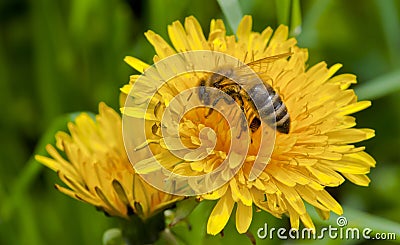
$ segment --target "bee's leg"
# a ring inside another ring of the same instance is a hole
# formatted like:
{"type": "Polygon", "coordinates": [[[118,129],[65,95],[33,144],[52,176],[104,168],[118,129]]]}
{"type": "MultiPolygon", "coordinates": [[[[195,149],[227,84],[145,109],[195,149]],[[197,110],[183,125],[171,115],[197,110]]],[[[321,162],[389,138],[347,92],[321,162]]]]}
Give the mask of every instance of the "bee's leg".
{"type": "Polygon", "coordinates": [[[247,122],[246,118],[242,118],[241,126],[241,130],[239,134],[236,138],[239,139],[241,136],[242,132],[246,131],[247,129],[247,122]]]}
{"type": "MultiPolygon", "coordinates": [[[[219,104],[217,103],[222,99],[229,105],[234,103],[234,101],[232,100],[230,100],[224,96],[220,96],[222,97],[219,97],[215,100],[214,101],[212,104],[213,107],[217,105],[215,104],[219,104]]],[[[213,108],[209,108],[209,111],[207,113],[205,117],[208,118],[208,116],[210,116],[213,111],[213,108]]]]}
{"type": "MultiPolygon", "coordinates": [[[[244,102],[242,97],[238,94],[232,94],[232,96],[237,103],[238,103],[240,107],[244,114],[246,111],[244,107],[244,102]]],[[[243,117],[241,117],[242,121],[241,122],[241,129],[240,133],[237,137],[238,139],[240,138],[243,131],[247,131],[248,127],[246,115],[243,117]]]]}
{"type": "Polygon", "coordinates": [[[208,112],[206,113],[205,118],[208,118],[211,114],[213,112],[213,108],[208,108],[208,112]]]}
{"type": "Polygon", "coordinates": [[[229,105],[233,104],[233,103],[236,101],[232,100],[229,99],[225,97],[227,96],[222,96],[220,97],[219,97],[215,100],[214,101],[212,104],[214,106],[222,99],[229,105]]]}

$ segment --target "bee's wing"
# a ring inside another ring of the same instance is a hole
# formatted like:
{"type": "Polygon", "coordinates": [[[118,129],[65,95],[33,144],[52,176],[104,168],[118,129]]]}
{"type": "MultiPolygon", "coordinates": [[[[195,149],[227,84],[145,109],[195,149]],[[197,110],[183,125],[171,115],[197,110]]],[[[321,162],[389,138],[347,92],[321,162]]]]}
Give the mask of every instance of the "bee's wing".
{"type": "Polygon", "coordinates": [[[252,67],[261,63],[268,63],[284,58],[286,58],[293,54],[292,52],[286,52],[288,53],[284,53],[276,55],[266,57],[253,61],[249,63],[246,64],[251,67],[252,67]]]}
{"type": "Polygon", "coordinates": [[[293,54],[292,52],[286,52],[288,53],[284,53],[276,55],[265,57],[246,64],[239,68],[237,71],[240,75],[241,78],[243,78],[238,84],[245,83],[255,77],[258,76],[262,75],[266,73],[268,69],[268,64],[277,60],[281,59],[286,58],[293,54]],[[253,72],[249,72],[249,70],[245,67],[250,67],[253,72]]]}

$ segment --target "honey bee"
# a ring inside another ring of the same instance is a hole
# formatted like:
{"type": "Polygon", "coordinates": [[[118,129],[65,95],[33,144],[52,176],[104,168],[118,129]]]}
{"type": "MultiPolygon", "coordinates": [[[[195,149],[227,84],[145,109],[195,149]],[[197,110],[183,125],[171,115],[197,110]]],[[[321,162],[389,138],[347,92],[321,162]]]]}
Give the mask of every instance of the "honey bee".
{"type": "MultiPolygon", "coordinates": [[[[228,104],[237,103],[245,114],[250,124],[241,124],[244,131],[248,125],[253,134],[261,125],[261,120],[272,126],[275,126],[276,130],[281,133],[288,134],[290,129],[290,117],[285,104],[279,94],[274,90],[272,86],[263,81],[263,84],[256,84],[246,91],[239,83],[243,83],[250,82],[249,80],[254,79],[254,76],[245,76],[239,71],[240,67],[221,67],[214,71],[210,76],[200,79],[198,95],[203,104],[215,106],[222,98],[228,104]],[[206,91],[206,87],[212,87],[218,89],[230,96],[233,100],[228,101],[223,97],[211,98],[211,94],[206,91]],[[234,81],[242,81],[238,83],[234,81]]],[[[290,56],[293,53],[286,53],[264,58],[247,64],[252,69],[257,66],[290,56]]],[[[207,117],[212,113],[213,109],[211,108],[205,117],[207,117]]]]}

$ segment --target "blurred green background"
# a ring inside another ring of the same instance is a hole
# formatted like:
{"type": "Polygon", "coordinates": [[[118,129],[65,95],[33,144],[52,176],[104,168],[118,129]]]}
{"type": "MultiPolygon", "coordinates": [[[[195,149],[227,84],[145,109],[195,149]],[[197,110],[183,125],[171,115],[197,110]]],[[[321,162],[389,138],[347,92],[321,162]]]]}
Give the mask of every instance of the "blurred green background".
{"type": "MultiPolygon", "coordinates": [[[[133,55],[150,63],[154,52],[142,34],[150,28],[166,38],[168,24],[175,20],[183,21],[186,16],[195,15],[207,34],[211,18],[225,18],[217,1],[146,0],[109,0],[105,1],[81,0],[0,0],[0,97],[2,112],[0,141],[0,244],[101,244],[103,232],[117,225],[116,221],[107,217],[90,206],[79,202],[57,192],[52,185],[60,182],[54,172],[41,166],[32,159],[34,152],[44,154],[44,144],[54,142],[54,132],[66,129],[66,122],[74,116],[73,112],[84,111],[97,112],[98,103],[103,100],[117,110],[119,89],[134,71],[123,62],[124,55],[133,55]]],[[[357,217],[363,217],[360,222],[367,220],[381,224],[380,229],[398,229],[398,225],[386,221],[400,222],[400,22],[400,1],[390,0],[341,1],[327,0],[313,0],[295,1],[287,8],[289,1],[255,0],[241,0],[237,6],[245,14],[253,15],[254,30],[260,31],[267,26],[276,27],[280,23],[292,24],[292,29],[302,21],[302,31],[298,36],[299,46],[308,48],[310,54],[309,65],[325,60],[330,65],[341,62],[344,66],[338,73],[355,73],[360,84],[354,86],[361,99],[373,100],[373,107],[357,114],[358,126],[376,129],[376,137],[365,143],[367,150],[377,161],[377,166],[369,175],[372,180],[369,188],[359,187],[347,182],[338,188],[329,190],[345,207],[345,216],[356,221],[357,217]],[[299,11],[291,8],[300,2],[301,16],[299,11]]],[[[174,229],[191,244],[200,239],[196,244],[225,244],[232,241],[236,244],[250,244],[248,237],[236,235],[234,222],[230,222],[223,238],[200,235],[205,233],[206,214],[211,211],[212,203],[206,203],[194,211],[190,218],[193,229],[190,233],[184,225],[174,229]]],[[[266,222],[277,227],[288,225],[288,219],[278,220],[263,212],[256,214],[251,229],[255,233],[266,222]]],[[[355,244],[363,241],[345,241],[325,240],[324,244],[355,244]]],[[[275,240],[259,241],[259,243],[292,244],[301,242],[275,240]]],[[[397,243],[400,239],[400,228],[397,232],[397,243]]],[[[390,242],[379,242],[375,244],[385,244],[390,242]]],[[[315,219],[316,224],[324,224],[315,219]]]]}

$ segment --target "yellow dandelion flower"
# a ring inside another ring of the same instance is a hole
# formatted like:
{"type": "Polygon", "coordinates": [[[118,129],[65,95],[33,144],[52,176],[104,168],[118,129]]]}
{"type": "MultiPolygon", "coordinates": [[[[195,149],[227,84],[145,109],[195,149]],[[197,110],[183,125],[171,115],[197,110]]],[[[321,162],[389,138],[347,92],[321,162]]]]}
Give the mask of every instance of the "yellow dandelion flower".
{"type": "MultiPolygon", "coordinates": [[[[358,102],[354,91],[347,88],[356,82],[356,77],[350,74],[334,75],[342,65],[338,64],[329,67],[323,62],[307,68],[308,50],[297,47],[296,38],[288,38],[288,27],[281,25],[274,31],[269,27],[260,33],[252,31],[252,17],[246,16],[242,19],[235,36],[227,36],[223,20],[212,20],[208,37],[204,36],[201,26],[194,17],[187,17],[183,26],[178,20],[168,27],[169,36],[173,47],[157,34],[151,31],[146,32],[145,36],[155,49],[156,53],[154,60],[157,72],[161,74],[171,72],[164,67],[156,64],[163,59],[192,50],[206,50],[217,51],[232,56],[245,63],[259,60],[276,55],[290,54],[290,57],[272,60],[260,74],[260,78],[280,96],[290,116],[290,127],[287,132],[276,131],[275,144],[269,158],[264,160],[266,165],[255,179],[251,178],[250,173],[260,147],[260,130],[255,130],[251,135],[251,143],[243,164],[238,171],[221,186],[212,192],[199,195],[199,200],[218,200],[208,220],[207,229],[208,234],[218,234],[224,228],[236,204],[236,226],[239,233],[246,233],[251,223],[254,205],[258,210],[262,209],[279,218],[283,215],[289,216],[292,227],[298,229],[301,221],[307,228],[314,228],[314,224],[306,210],[304,201],[315,207],[323,219],[327,218],[331,211],[339,215],[343,213],[341,205],[324,188],[340,186],[346,179],[358,185],[367,186],[370,181],[366,175],[375,164],[375,160],[365,152],[365,147],[353,145],[374,136],[374,130],[353,128],[356,124],[355,118],[349,115],[371,106],[369,101],[358,102]]],[[[206,135],[206,139],[217,138],[216,144],[208,151],[209,155],[199,160],[180,159],[172,154],[166,143],[168,139],[160,133],[162,114],[173,100],[181,91],[199,84],[199,76],[180,76],[160,89],[150,103],[145,115],[147,143],[155,157],[141,161],[143,166],[155,166],[153,161],[157,161],[172,172],[195,176],[214,171],[227,157],[231,140],[229,124],[217,113],[208,113],[206,107],[188,111],[179,122],[179,137],[186,148],[195,149],[202,143],[200,136],[203,128],[210,128],[216,133],[206,135]]],[[[141,73],[149,70],[150,65],[132,57],[127,57],[125,62],[141,73]]],[[[122,98],[125,99],[141,76],[133,74],[129,84],[122,87],[122,98]]],[[[139,117],[144,115],[135,111],[125,113],[139,117]]],[[[155,81],[147,80],[147,85],[155,81]]]]}
{"type": "Polygon", "coordinates": [[[57,190],[71,197],[90,204],[113,216],[128,218],[132,211],[138,215],[144,220],[150,217],[180,198],[160,192],[143,181],[134,171],[128,159],[124,146],[122,136],[122,124],[120,115],[103,103],[99,103],[99,113],[94,121],[87,113],[82,113],[76,117],[75,123],[68,123],[70,134],[63,132],[58,132],[56,136],[56,145],[58,150],[50,144],[45,148],[51,157],[36,155],[36,160],[58,173],[59,178],[66,184],[68,188],[56,185],[57,190]]]}

